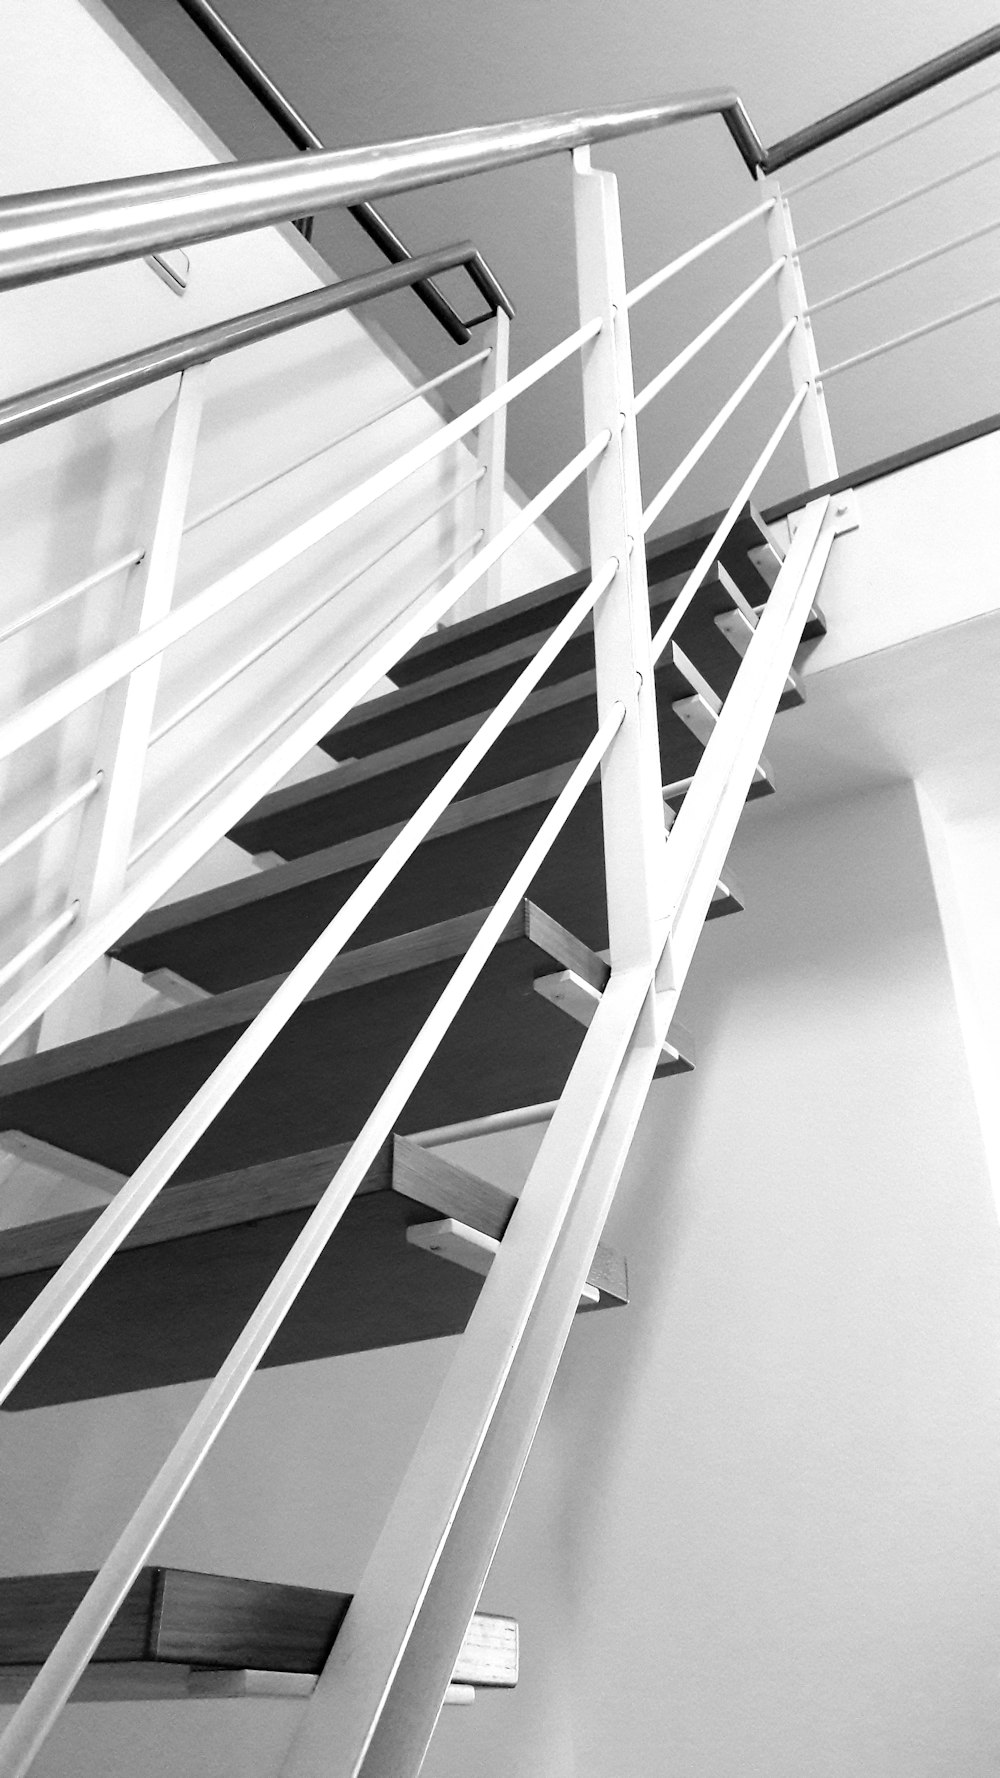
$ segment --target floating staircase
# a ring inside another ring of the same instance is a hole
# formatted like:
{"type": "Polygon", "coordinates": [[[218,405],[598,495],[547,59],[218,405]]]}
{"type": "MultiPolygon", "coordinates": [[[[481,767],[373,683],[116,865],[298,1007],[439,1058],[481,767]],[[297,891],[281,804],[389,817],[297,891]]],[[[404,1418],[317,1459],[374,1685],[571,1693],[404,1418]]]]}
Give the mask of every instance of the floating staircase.
{"type": "MultiPolygon", "coordinates": [[[[456,801],[298,1011],[6,1403],[20,1409],[208,1377],[216,1371],[569,773],[594,726],[593,634],[581,638],[571,673],[529,698],[518,746],[505,754],[507,776],[456,801]]],[[[179,983],[191,1004],[0,1067],[0,1130],[30,1151],[80,1158],[123,1179],[134,1170],[387,845],[420,797],[580,590],[577,577],[435,634],[399,663],[400,689],[361,707],[325,738],[327,752],[352,761],[263,801],[231,834],[251,851],[286,859],[256,875],[151,912],[115,947],[114,955],[152,980],[179,983]]],[[[609,973],[599,788],[586,790],[408,1105],[409,1129],[431,1131],[558,1098],[609,973]]],[[[407,1233],[443,1217],[495,1244],[514,1210],[514,1198],[400,1136],[385,1146],[263,1363],[274,1366],[461,1332],[482,1286],[474,1261],[446,1263],[407,1233]]],[[[781,558],[765,526],[749,510],[679,629],[685,647],[665,653],[656,671],[663,781],[678,802],[701,754],[700,724],[711,724],[741,660],[723,627],[735,614],[752,626],[781,558]]],[[[12,1326],[94,1221],[96,1210],[7,1231],[0,1238],[0,1334],[12,1326]]],[[[705,535],[651,556],[653,621],[668,610],[705,535]]],[[[625,1261],[600,1248],[591,1276],[592,1308],[627,1302],[625,1261]]],[[[727,914],[741,905],[730,885],[720,882],[710,913],[727,914]]],[[[664,1050],[660,1075],[691,1065],[678,1044],[664,1050]]],[[[801,703],[799,686],[789,683],[783,703],[801,703]]],[[[762,775],[752,793],[772,789],[762,775]]]]}

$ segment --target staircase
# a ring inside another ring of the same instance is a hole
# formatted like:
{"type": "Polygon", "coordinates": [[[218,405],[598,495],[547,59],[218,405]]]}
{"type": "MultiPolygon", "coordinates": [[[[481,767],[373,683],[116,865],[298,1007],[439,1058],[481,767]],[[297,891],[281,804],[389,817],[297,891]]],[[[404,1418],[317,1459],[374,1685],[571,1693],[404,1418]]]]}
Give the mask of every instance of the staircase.
{"type": "Polygon", "coordinates": [[[33,1050],[0,1066],[0,1146],[101,1187],[108,1204],[0,1231],[0,1399],[9,1413],[205,1380],[198,1408],[99,1572],[9,1577],[0,1584],[0,1698],[21,1703],[0,1741],[2,1778],[24,1774],[70,1699],[295,1697],[307,1702],[286,1771],[415,1775],[442,1705],[517,1679],[517,1624],[476,1613],[479,1596],[575,1315],[628,1307],[627,1262],[601,1236],[650,1082],[694,1064],[675,1010],[703,925],[742,907],[725,861],[744,806],[775,791],[762,750],[774,716],[803,704],[795,655],[825,630],[816,595],[837,534],[856,522],[837,469],[791,226],[779,192],[629,292],[613,177],[591,167],[591,146],[611,137],[718,113],[753,170],[766,158],[733,93],[537,121],[521,127],[388,146],[376,174],[352,150],[256,173],[228,167],[0,206],[0,283],[23,283],[294,217],[540,153],[572,153],[581,327],[525,371],[506,373],[510,300],[469,242],[398,264],[35,391],[0,408],[3,438],[180,373],[163,447],[150,472],[151,533],[133,561],[120,641],[0,726],[5,751],[28,745],[99,696],[106,702],[68,909],[7,966],[19,983],[0,1016],[0,1042],[33,1050]],[[492,369],[474,406],[255,557],[170,610],[207,362],[350,305],[465,267],[491,308],[485,322],[492,369]],[[468,565],[401,605],[363,654],[293,706],[269,750],[138,874],[128,865],[162,652],[473,432],[484,486],[468,565]],[[150,1566],[155,1543],[256,1370],[460,1334],[464,1339],[355,1595],[150,1566]],[[636,417],[741,307],[772,287],[782,327],[657,494],[642,505],[636,417]],[[628,311],[716,241],[765,217],[773,261],[644,391],[633,390],[628,311]],[[586,443],[516,520],[502,524],[503,414],[518,394],[572,359],[581,362],[586,443]],[[777,356],[787,356],[793,395],[725,512],[672,537],[647,540],[655,519],[777,356]],[[587,479],[591,564],[578,574],[450,623],[444,621],[566,488],[587,479]],[[449,1161],[452,1141],[526,1124],[545,1126],[539,1154],[518,1194],[449,1161]],[[762,472],[795,426],[810,482],[784,545],[752,503],[762,472]],[[106,1030],[86,1011],[109,958],[172,1001],[171,1009],[106,1030]],[[162,896],[224,835],[258,865],[252,875],[163,905],[162,896]],[[332,763],[316,776],[288,784],[289,769],[317,744],[332,763]],[[42,1022],[66,995],[79,1036],[42,1022]]]}

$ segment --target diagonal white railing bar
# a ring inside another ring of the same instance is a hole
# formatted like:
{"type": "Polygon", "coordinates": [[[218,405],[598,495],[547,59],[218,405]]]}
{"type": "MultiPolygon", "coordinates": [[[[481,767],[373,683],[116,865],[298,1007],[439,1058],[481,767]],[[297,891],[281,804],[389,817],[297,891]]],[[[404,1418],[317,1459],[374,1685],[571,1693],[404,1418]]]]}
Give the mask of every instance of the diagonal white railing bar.
{"type": "Polygon", "coordinates": [[[138,548],[118,558],[103,568],[96,571],[16,620],[0,631],[0,644],[91,590],[117,574],[140,563],[144,554],[143,549],[138,548]]]}
{"type": "Polygon", "coordinates": [[[12,979],[36,956],[77,919],[79,912],[79,901],[74,901],[20,948],[18,952],[0,968],[0,987],[12,979]]]}
{"type": "Polygon", "coordinates": [[[793,196],[911,136],[921,132],[941,120],[972,105],[980,100],[1000,91],[1000,82],[980,89],[918,121],[860,149],[822,170],[784,188],[786,197],[793,196]]]}
{"type": "Polygon", "coordinates": [[[385,642],[371,654],[256,767],[183,834],[177,843],[132,884],[109,912],[94,921],[10,1001],[0,1017],[0,1055],[11,1046],[50,1005],[189,869],[334,726],[396,663],[487,569],[515,543],[608,446],[611,435],[605,431],[590,441],[463,570],[412,614],[406,613],[385,642]]]}
{"type": "MultiPolygon", "coordinates": [[[[345,660],[340,660],[335,670],[329,669],[291,704],[272,720],[243,753],[230,761],[212,777],[201,782],[196,792],[134,848],[129,859],[130,868],[135,865],[252,758],[254,754],[280,733],[282,729],[330,687],[332,679],[355,661],[394,621],[394,614],[366,636],[365,643],[345,660]]],[[[407,610],[415,604],[465,555],[483,540],[484,533],[479,531],[452,552],[407,602],[407,610]]]]}
{"type": "Polygon", "coordinates": [[[290,464],[214,504],[185,523],[185,536],[218,516],[311,463],[422,397],[440,388],[461,374],[481,364],[491,356],[492,348],[488,347],[409,391],[406,395],[376,411],[353,427],[290,464]]]}
{"type": "Polygon", "coordinates": [[[735,234],[756,219],[767,214],[774,206],[776,199],[771,197],[703,240],[636,286],[627,295],[627,306],[631,308],[714,247],[735,234]]]}
{"type": "Polygon", "coordinates": [[[469,1597],[479,1595],[572,1322],[580,1284],[591,1263],[683,980],[684,968],[702,922],[689,887],[707,904],[732,838],[813,592],[807,578],[817,537],[811,508],[774,590],[772,618],[762,640],[755,633],[698,770],[704,794],[698,832],[709,836],[699,848],[667,843],[678,914],[673,930],[663,921],[660,956],[648,967],[613,973],[465,1332],[284,1768],[285,1778],[321,1769],[332,1778],[411,1778],[419,1766],[448,1676],[449,1650],[469,1597]],[[636,1023],[662,964],[666,964],[667,985],[653,996],[652,1030],[636,1023]],[[675,932],[686,922],[681,969],[675,973],[675,932]]]}
{"type": "Polygon", "coordinates": [[[994,218],[985,224],[940,244],[922,253],[879,272],[816,302],[809,305],[805,312],[813,316],[845,300],[939,258],[995,231],[1000,227],[1000,218],[994,218]]]}
{"type": "Polygon", "coordinates": [[[664,369],[651,379],[635,397],[635,414],[640,414],[644,409],[752,299],[761,290],[773,281],[786,262],[783,256],[776,260],[748,286],[673,359],[664,369]]]}
{"type": "Polygon", "coordinates": [[[0,869],[42,836],[74,809],[97,792],[103,780],[103,774],[99,772],[62,799],[30,826],[0,850],[0,869]]]}
{"type": "MultiPolygon", "coordinates": [[[[252,665],[377,566],[465,493],[476,486],[486,472],[480,469],[424,512],[417,522],[331,588],[325,591],[254,648],[239,658],[156,727],[150,738],[150,746],[154,745],[252,665]]],[[[453,558],[439,568],[439,574],[452,564],[453,558]]],[[[471,549],[481,533],[464,547],[471,549]]],[[[420,590],[427,591],[426,583],[420,590]]]]}
{"type": "Polygon", "coordinates": [[[643,511],[642,520],[644,534],[650,527],[708,449],[798,325],[797,318],[786,323],[713,419],[643,511]]]}
{"type": "MultiPolygon", "coordinates": [[[[39,1749],[149,1553],[204,1460],[314,1268],[362,1180],[499,941],[537,871],[621,727],[626,709],[618,704],[611,708],[420,1030],[227,1358],[33,1683],[0,1740],[0,1767],[8,1778],[21,1778],[39,1749]]],[[[99,1221],[113,1213],[117,1198],[99,1221]]]]}
{"type": "Polygon", "coordinates": [[[476,428],[483,419],[537,383],[599,332],[602,324],[600,319],[585,324],[493,393],[367,480],[187,601],[182,607],[143,630],[33,702],[23,711],[0,726],[0,758],[6,757],[205,622],[364,511],[476,428]]]}
{"type": "Polygon", "coordinates": [[[792,399],[747,476],[744,480],[685,581],[684,585],[652,640],[652,657],[655,664],[670,642],[721,547],[806,398],[808,385],[802,384],[792,399]]]}
{"type": "Polygon", "coordinates": [[[912,341],[928,335],[1000,303],[1000,290],[996,290],[987,296],[864,350],[823,369],[820,374],[824,379],[828,379],[850,368],[880,356],[912,341]]]}
{"type": "Polygon", "coordinates": [[[940,176],[905,192],[819,235],[799,244],[799,254],[803,253],[837,238],[866,223],[887,214],[921,196],[945,186],[961,177],[986,165],[1000,156],[1000,149],[996,149],[940,176]]]}
{"type": "Polygon", "coordinates": [[[451,801],[612,580],[618,565],[606,563],[434,788],[195,1095],[0,1346],[0,1398],[2,1402],[145,1211],[333,961],[451,801]]]}

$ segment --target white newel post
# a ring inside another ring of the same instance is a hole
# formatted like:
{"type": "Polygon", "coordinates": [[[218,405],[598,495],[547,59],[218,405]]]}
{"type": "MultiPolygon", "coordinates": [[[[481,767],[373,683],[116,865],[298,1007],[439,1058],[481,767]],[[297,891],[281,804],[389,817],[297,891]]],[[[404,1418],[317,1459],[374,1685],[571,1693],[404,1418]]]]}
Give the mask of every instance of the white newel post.
{"type": "Polygon", "coordinates": [[[589,147],[572,154],[580,312],[582,323],[600,315],[604,324],[596,338],[584,347],[582,368],[586,437],[610,428],[613,441],[587,472],[590,557],[594,571],[615,556],[619,570],[595,609],[595,644],[599,719],[618,700],[626,706],[626,719],[601,768],[611,965],[615,969],[647,964],[659,953],[655,928],[662,914],[665,837],[629,326],[617,180],[613,174],[591,168],[589,147]]]}
{"type": "MultiPolygon", "coordinates": [[[[78,903],[77,931],[104,913],[123,889],[132,842],[160,673],[161,656],[157,655],[105,692],[92,771],[101,774],[101,787],[85,810],[68,890],[68,901],[78,903]]],[[[175,396],[155,427],[138,529],[146,550],[140,562],[131,570],[124,591],[117,642],[123,642],[168,614],[172,603],[188,495],[209,365],[195,366],[182,375],[175,396]]],[[[99,1028],[109,965],[104,958],[74,983],[42,1017],[38,1047],[46,1048],[84,1036],[99,1028]]]]}
{"type": "Polygon", "coordinates": [[[777,278],[777,295],[783,323],[793,319],[798,322],[789,339],[787,348],[793,389],[808,381],[809,391],[800,409],[798,418],[809,486],[817,487],[837,478],[839,473],[808,305],[789,204],[777,179],[762,182],[762,191],[776,200],[767,220],[769,242],[773,259],[784,257],[786,262],[777,278]]]}

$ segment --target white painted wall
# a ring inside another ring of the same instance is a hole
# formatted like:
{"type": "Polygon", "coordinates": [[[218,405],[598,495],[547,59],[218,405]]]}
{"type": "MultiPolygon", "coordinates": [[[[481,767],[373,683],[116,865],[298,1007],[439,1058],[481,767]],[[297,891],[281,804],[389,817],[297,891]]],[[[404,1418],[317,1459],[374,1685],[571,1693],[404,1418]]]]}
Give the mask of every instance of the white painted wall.
{"type": "MultiPolygon", "coordinates": [[[[350,441],[191,534],[184,544],[177,595],[178,603],[443,425],[441,406],[424,399],[360,433],[360,423],[410,392],[420,379],[396,348],[353,315],[344,313],[215,364],[192,484],[191,516],[352,431],[350,441]]],[[[226,155],[96,0],[20,0],[5,13],[2,95],[6,187],[15,191],[215,161],[226,155]]],[[[192,248],[190,287],[180,300],[141,262],[5,294],[3,392],[15,392],[170,335],[317,287],[330,275],[290,227],[192,248]]],[[[2,455],[6,618],[18,616],[121,554],[136,542],[135,518],[153,426],[174,393],[166,383],[8,444],[2,455]]],[[[233,766],[280,711],[352,656],[366,638],[430,583],[444,558],[472,533],[471,493],[417,535],[152,750],[146,774],[138,840],[185,810],[210,778],[233,766]]],[[[332,590],[413,526],[430,504],[468,479],[475,462],[459,446],[175,649],[165,663],[156,716],[168,714],[325,586],[332,590]]],[[[115,641],[120,578],[5,645],[2,708],[13,710],[115,641]]],[[[19,756],[5,778],[3,839],[10,838],[89,775],[96,705],[19,756]]],[[[63,906],[75,817],[35,851],[5,873],[3,961],[63,906]]],[[[504,589],[507,596],[567,572],[577,561],[547,532],[535,530],[510,552],[504,589]]],[[[478,370],[456,388],[460,405],[478,394],[478,370]]],[[[315,753],[304,769],[326,768],[325,756],[315,753]]]]}

